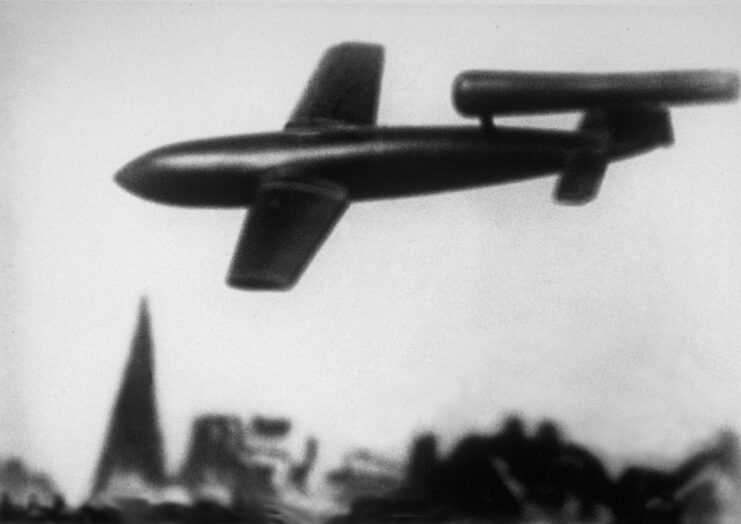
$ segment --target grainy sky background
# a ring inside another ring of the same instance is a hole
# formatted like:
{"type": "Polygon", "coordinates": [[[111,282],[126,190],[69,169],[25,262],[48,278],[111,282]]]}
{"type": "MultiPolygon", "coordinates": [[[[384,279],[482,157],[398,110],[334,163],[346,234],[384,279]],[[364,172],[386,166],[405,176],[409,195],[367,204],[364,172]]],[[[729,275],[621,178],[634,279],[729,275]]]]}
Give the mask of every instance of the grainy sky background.
{"type": "MultiPolygon", "coordinates": [[[[684,108],[673,111],[676,146],[611,166],[597,201],[585,207],[560,207],[550,200],[554,178],[470,191],[352,206],[295,289],[281,294],[240,292],[223,283],[244,211],[165,207],[140,200],[118,188],[111,177],[127,161],[153,147],[194,138],[281,129],[324,48],[345,40],[377,41],[388,48],[379,123],[476,125],[457,116],[450,101],[452,78],[464,68],[596,71],[740,66],[741,59],[740,7],[493,7],[481,5],[341,5],[0,3],[0,155],[4,172],[0,178],[0,310],[0,455],[21,454],[33,467],[47,469],[73,499],[87,492],[127,353],[140,295],[150,296],[156,347],[157,385],[171,468],[183,457],[191,417],[206,410],[293,416],[299,436],[313,431],[322,438],[324,464],[336,463],[344,444],[362,444],[401,455],[413,431],[432,427],[450,437],[470,428],[492,428],[506,411],[520,410],[532,420],[549,415],[564,423],[569,433],[611,457],[677,457],[724,425],[741,426],[741,205],[741,105],[684,108]]],[[[575,115],[519,119],[528,125],[574,126],[575,115]]]]}

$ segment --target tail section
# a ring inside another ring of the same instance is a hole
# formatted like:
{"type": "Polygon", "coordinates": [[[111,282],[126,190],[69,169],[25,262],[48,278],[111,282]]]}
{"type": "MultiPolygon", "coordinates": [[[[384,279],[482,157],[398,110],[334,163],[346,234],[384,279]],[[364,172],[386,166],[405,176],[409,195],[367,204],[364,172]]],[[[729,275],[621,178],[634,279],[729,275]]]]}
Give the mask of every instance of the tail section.
{"type": "Polygon", "coordinates": [[[595,109],[587,111],[579,127],[580,131],[592,134],[602,135],[608,145],[609,153],[612,158],[645,152],[658,147],[667,147],[673,145],[673,132],[669,110],[662,106],[627,106],[619,108],[595,109]]]}
{"type": "Polygon", "coordinates": [[[596,198],[600,186],[610,161],[626,156],[646,152],[655,148],[670,146],[673,142],[673,133],[669,111],[662,106],[630,106],[611,109],[594,109],[587,111],[580,124],[579,130],[586,134],[594,135],[603,146],[572,152],[566,160],[563,172],[556,187],[555,198],[559,203],[576,205],[586,203],[596,198]]]}
{"type": "Polygon", "coordinates": [[[564,170],[557,184],[554,196],[559,203],[571,205],[578,205],[588,203],[596,197],[608,165],[609,159],[603,150],[585,150],[573,153],[567,160],[564,170]]]}
{"type": "Polygon", "coordinates": [[[479,71],[465,71],[456,78],[453,88],[453,102],[460,115],[479,118],[485,127],[491,127],[490,119],[494,116],[584,110],[585,115],[580,124],[579,132],[595,137],[594,144],[582,150],[569,152],[564,162],[563,171],[555,191],[556,201],[568,204],[583,204],[595,198],[609,162],[615,160],[673,144],[673,132],[668,109],[669,105],[731,102],[739,97],[739,74],[734,70],[690,70],[635,73],[584,74],[572,73],[479,71]]]}

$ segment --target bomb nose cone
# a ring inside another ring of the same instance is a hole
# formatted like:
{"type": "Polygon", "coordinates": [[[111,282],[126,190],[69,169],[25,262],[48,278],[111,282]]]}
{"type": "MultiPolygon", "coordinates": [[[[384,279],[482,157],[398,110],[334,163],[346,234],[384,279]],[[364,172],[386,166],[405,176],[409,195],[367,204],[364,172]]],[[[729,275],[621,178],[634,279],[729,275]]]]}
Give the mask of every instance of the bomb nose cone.
{"type": "Polygon", "coordinates": [[[170,205],[205,207],[245,207],[251,203],[256,189],[260,182],[264,167],[258,162],[255,168],[254,156],[243,138],[212,139],[174,144],[153,150],[135,159],[124,166],[114,175],[115,182],[130,193],[147,200],[170,205]]]}
{"type": "Polygon", "coordinates": [[[113,180],[121,187],[126,190],[133,193],[137,193],[136,188],[140,185],[141,171],[138,165],[138,159],[127,164],[116,173],[113,180]]]}
{"type": "Polygon", "coordinates": [[[159,201],[165,199],[167,191],[165,187],[167,176],[166,172],[158,166],[158,161],[156,156],[151,153],[148,153],[128,163],[115,174],[114,179],[118,185],[129,192],[141,197],[151,200],[159,201]]]}

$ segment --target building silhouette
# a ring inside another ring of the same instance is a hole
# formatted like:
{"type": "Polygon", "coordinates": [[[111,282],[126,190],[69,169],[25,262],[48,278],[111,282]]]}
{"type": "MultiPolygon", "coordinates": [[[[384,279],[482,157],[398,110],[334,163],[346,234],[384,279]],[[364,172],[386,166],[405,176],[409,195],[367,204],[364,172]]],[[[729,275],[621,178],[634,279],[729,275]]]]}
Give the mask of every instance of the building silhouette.
{"type": "Polygon", "coordinates": [[[295,458],[288,447],[292,425],[289,418],[257,415],[247,421],[234,414],[204,413],[193,421],[189,445],[179,472],[166,472],[163,454],[163,441],[156,408],[151,322],[146,299],[142,299],[136,329],[132,340],[129,358],[112,412],[88,502],[91,507],[115,507],[127,514],[138,514],[141,508],[175,494],[177,501],[187,500],[195,504],[237,508],[246,515],[261,514],[278,506],[288,508],[282,498],[289,491],[298,496],[306,496],[309,477],[318,454],[318,440],[311,438],[307,439],[303,458],[295,458]]]}
{"type": "Polygon", "coordinates": [[[187,455],[179,477],[179,482],[192,490],[197,489],[198,485],[210,481],[215,481],[234,490],[241,473],[241,462],[245,452],[245,432],[242,420],[235,416],[211,414],[198,417],[193,423],[191,441],[187,455]]]}
{"type": "Polygon", "coordinates": [[[162,439],[156,406],[154,384],[153,347],[150,318],[147,301],[143,298],[140,305],[137,327],[132,340],[129,358],[121,386],[113,409],[105,442],[94,479],[92,493],[93,497],[106,489],[114,477],[132,475],[154,486],[162,486],[166,480],[164,463],[162,439]]]}

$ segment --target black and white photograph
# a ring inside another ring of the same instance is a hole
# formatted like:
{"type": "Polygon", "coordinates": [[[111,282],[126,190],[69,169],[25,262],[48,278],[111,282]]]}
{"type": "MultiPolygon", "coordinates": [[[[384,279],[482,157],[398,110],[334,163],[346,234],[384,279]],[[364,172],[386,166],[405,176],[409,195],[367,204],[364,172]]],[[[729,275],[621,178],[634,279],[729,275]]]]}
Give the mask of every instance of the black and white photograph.
{"type": "Polygon", "coordinates": [[[64,524],[369,524],[394,522],[456,524],[732,524],[741,522],[741,42],[741,6],[727,4],[518,4],[467,2],[0,2],[0,522],[64,524]]]}

